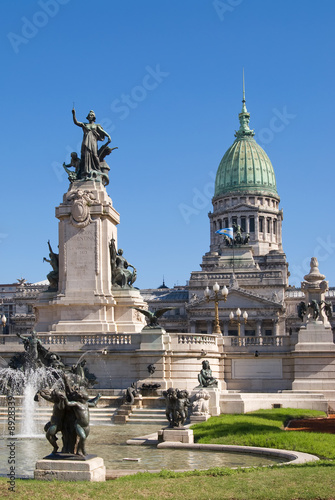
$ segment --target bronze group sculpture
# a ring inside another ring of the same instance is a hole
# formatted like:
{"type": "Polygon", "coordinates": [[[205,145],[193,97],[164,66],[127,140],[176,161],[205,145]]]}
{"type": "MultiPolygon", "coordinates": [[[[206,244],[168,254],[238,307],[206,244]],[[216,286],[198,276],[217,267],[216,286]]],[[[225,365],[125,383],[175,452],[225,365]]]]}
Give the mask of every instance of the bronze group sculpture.
{"type": "Polygon", "coordinates": [[[105,131],[101,125],[96,123],[96,116],[92,109],[86,118],[89,123],[79,122],[76,117],[75,109],[73,107],[72,112],[74,124],[83,129],[83,139],[81,147],[81,158],[79,158],[76,152],[71,153],[71,160],[70,164],[63,163],[63,167],[68,174],[70,182],[77,180],[95,180],[102,181],[105,186],[109,183],[109,178],[108,174],[109,168],[104,158],[111,153],[117,147],[111,148],[108,146],[111,141],[110,135],[105,131]],[[107,142],[98,149],[98,141],[104,141],[107,137],[107,142]],[[70,170],[73,166],[74,170],[70,170]]]}
{"type": "Polygon", "coordinates": [[[302,322],[309,309],[311,311],[311,315],[313,320],[317,320],[319,318],[321,310],[322,312],[323,310],[328,320],[332,319],[332,306],[331,302],[329,302],[322,300],[320,301],[312,300],[307,304],[302,301],[298,304],[297,309],[298,316],[302,322]]]}
{"type": "MultiPolygon", "coordinates": [[[[99,393],[96,397],[90,399],[87,390],[87,383],[83,380],[81,381],[83,385],[78,385],[78,378],[70,374],[64,372],[62,377],[64,388],[52,389],[42,389],[37,392],[35,396],[35,401],[38,401],[40,397],[50,402],[54,403],[53,409],[53,413],[50,420],[44,427],[47,439],[53,447],[52,454],[58,454],[57,433],[61,431],[63,444],[60,458],[68,458],[63,454],[78,455],[83,457],[87,454],[85,449],[86,440],[89,434],[89,407],[95,407],[101,396],[99,393]]],[[[58,459],[58,456],[53,457],[58,459]]]]}
{"type": "Polygon", "coordinates": [[[181,390],[173,388],[169,388],[167,391],[163,391],[163,395],[165,399],[166,405],[166,416],[169,422],[169,427],[181,427],[185,422],[188,416],[188,410],[191,405],[188,392],[185,390],[181,390]]]}

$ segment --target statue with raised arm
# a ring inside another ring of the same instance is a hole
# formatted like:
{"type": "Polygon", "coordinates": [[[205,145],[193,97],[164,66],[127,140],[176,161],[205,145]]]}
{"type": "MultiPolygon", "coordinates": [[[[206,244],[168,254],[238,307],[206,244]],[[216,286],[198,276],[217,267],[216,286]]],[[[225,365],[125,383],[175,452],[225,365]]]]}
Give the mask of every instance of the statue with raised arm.
{"type": "Polygon", "coordinates": [[[48,272],[47,278],[49,282],[49,286],[48,291],[57,291],[58,289],[59,273],[59,254],[54,253],[50,244],[50,240],[48,240],[49,251],[49,255],[50,259],[48,259],[44,257],[42,260],[51,264],[53,270],[49,273],[48,272]]]}
{"type": "Polygon", "coordinates": [[[96,123],[96,116],[92,109],[86,118],[89,123],[79,122],[76,117],[75,109],[73,107],[72,112],[74,124],[82,128],[83,132],[83,139],[81,149],[81,157],[80,162],[75,152],[71,154],[71,165],[63,165],[65,169],[69,174],[69,180],[89,180],[93,179],[102,180],[105,186],[109,183],[108,174],[109,168],[104,158],[111,153],[114,148],[107,147],[111,140],[110,135],[105,131],[101,125],[96,123]],[[107,137],[107,142],[98,149],[98,141],[104,141],[107,137]],[[68,170],[68,166],[75,166],[74,172],[68,170]]]}
{"type": "Polygon", "coordinates": [[[116,251],[115,241],[113,237],[110,243],[110,257],[112,277],[112,285],[117,285],[123,288],[132,286],[136,279],[136,268],[130,264],[128,262],[123,256],[123,252],[122,248],[116,251]],[[132,272],[128,269],[130,266],[133,270],[132,272]]]}

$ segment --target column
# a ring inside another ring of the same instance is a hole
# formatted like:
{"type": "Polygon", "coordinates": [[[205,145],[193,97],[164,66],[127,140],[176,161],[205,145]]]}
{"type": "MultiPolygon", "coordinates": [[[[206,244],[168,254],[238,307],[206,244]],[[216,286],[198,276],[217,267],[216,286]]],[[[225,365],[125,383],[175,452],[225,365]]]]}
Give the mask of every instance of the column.
{"type": "Polygon", "coordinates": [[[190,321],[190,333],[196,333],[196,322],[197,321],[194,320],[190,321]]]}
{"type": "Polygon", "coordinates": [[[223,322],[223,334],[224,336],[228,336],[229,323],[230,322],[226,320],[224,321],[223,322]]]}
{"type": "Polygon", "coordinates": [[[255,231],[254,236],[256,241],[259,240],[259,218],[258,214],[255,214],[255,231]]]}
{"type": "Polygon", "coordinates": [[[256,325],[256,336],[261,337],[262,333],[262,320],[257,320],[256,325]]]}
{"type": "Polygon", "coordinates": [[[213,332],[213,325],[212,320],[207,320],[207,334],[212,334],[213,332]]]}
{"type": "Polygon", "coordinates": [[[250,228],[249,221],[249,216],[246,216],[246,229],[245,227],[246,233],[250,233],[249,228],[250,228]]]}

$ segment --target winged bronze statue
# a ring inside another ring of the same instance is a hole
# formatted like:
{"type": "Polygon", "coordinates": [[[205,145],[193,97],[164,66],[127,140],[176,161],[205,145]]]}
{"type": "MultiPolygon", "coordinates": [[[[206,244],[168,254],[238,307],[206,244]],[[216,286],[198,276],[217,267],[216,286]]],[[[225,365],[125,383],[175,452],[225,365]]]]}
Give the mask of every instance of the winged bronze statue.
{"type": "Polygon", "coordinates": [[[135,307],[132,307],[135,309],[144,315],[145,315],[148,320],[148,322],[147,326],[150,327],[159,327],[158,319],[166,312],[170,310],[177,309],[174,307],[168,307],[160,309],[157,310],[153,312],[135,307]]]}

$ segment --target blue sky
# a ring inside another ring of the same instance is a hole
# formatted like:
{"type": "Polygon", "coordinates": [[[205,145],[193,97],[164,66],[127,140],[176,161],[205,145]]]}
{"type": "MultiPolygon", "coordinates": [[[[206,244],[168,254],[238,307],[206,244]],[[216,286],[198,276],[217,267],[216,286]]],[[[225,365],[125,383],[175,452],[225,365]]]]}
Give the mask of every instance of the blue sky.
{"type": "Polygon", "coordinates": [[[72,151],[80,151],[81,131],[72,122],[71,109],[74,101],[78,119],[83,120],[91,108],[112,137],[112,145],[120,148],[109,157],[111,170],[108,192],[121,216],[117,241],[127,259],[138,269],[137,287],[143,288],[160,286],[164,274],[167,285],[185,284],[193,270],[198,270],[203,254],[209,250],[209,221],[215,174],[223,154],[233,142],[242,100],[242,68],[245,68],[247,109],[251,114],[250,126],[273,163],[284,215],[283,244],[290,266],[290,283],[298,285],[308,271],[311,256],[318,257],[320,270],[335,287],[335,227],[333,220],[334,162],[333,158],[334,58],[334,29],[335,5],[333,1],[285,0],[274,2],[266,0],[101,0],[95,3],[87,0],[3,0],[0,5],[2,140],[1,168],[2,174],[0,238],[1,271],[0,282],[10,283],[22,276],[32,283],[44,279],[50,268],[42,259],[48,255],[47,239],[57,249],[58,223],[54,213],[68,187],[68,180],[61,167],[72,151]]]}

